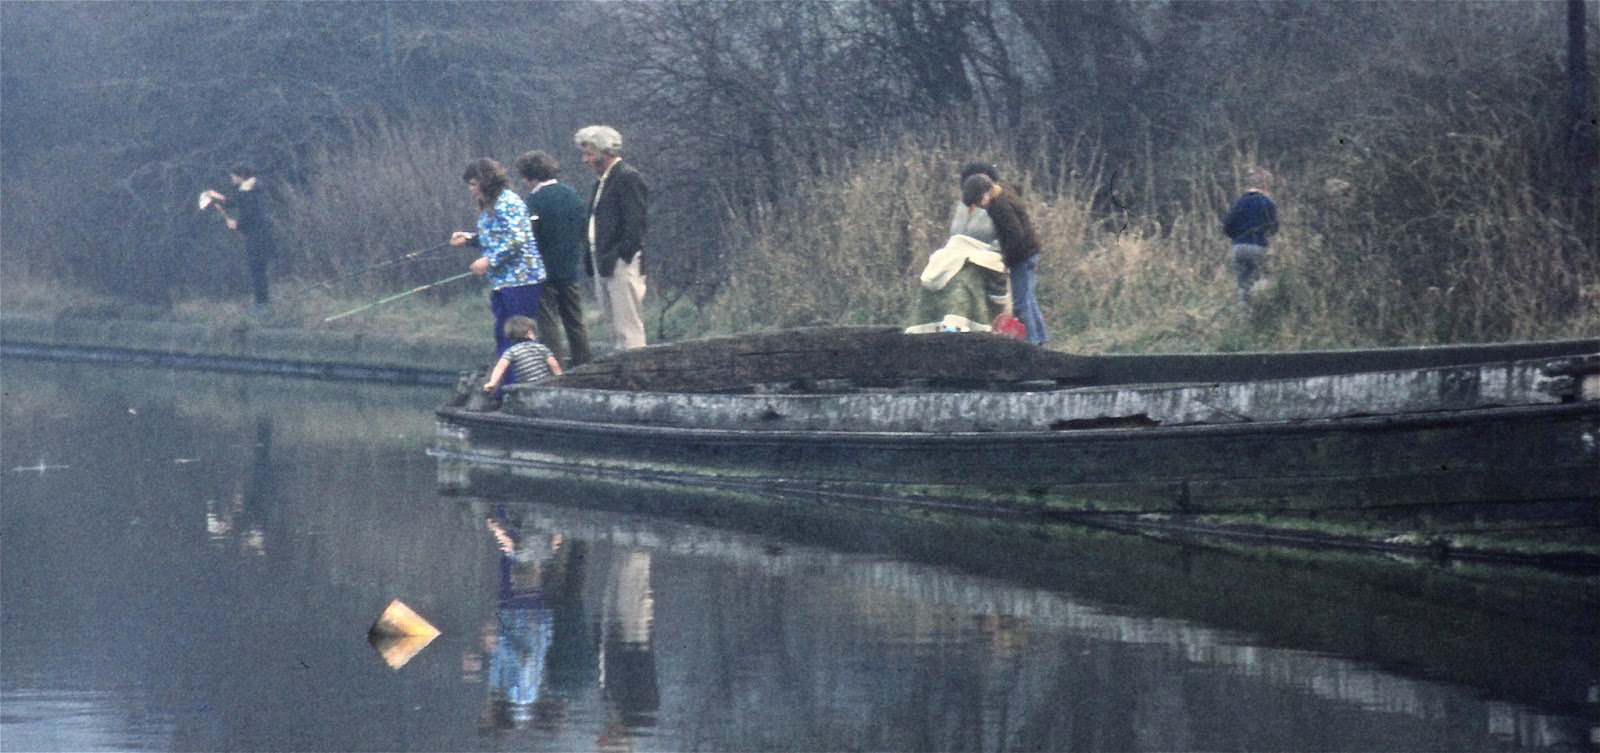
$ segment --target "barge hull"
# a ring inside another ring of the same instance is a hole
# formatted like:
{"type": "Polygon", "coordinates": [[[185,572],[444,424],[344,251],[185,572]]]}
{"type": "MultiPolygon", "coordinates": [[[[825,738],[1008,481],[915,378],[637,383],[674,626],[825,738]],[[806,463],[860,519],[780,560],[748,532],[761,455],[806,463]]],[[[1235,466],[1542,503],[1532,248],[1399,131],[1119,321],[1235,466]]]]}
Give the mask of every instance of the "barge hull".
{"type": "Polygon", "coordinates": [[[1467,504],[1513,506],[1552,501],[1600,502],[1600,403],[1576,403],[1275,423],[1012,432],[762,432],[598,423],[442,408],[436,453],[443,459],[504,469],[518,466],[625,474],[667,473],[715,482],[742,480],[797,490],[834,489],[1012,513],[1141,512],[1250,512],[1339,510],[1467,504]]]}

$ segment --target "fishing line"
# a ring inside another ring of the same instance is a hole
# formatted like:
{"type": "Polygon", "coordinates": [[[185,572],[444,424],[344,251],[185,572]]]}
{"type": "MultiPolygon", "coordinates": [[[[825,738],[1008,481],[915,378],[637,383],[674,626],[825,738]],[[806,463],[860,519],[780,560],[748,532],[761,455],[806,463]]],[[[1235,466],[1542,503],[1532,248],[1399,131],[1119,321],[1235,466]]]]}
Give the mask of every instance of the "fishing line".
{"type": "Polygon", "coordinates": [[[468,271],[411,289],[397,294],[391,295],[347,311],[324,318],[321,322],[326,323],[353,315],[360,312],[454,281],[472,276],[476,273],[468,271]]]}
{"type": "Polygon", "coordinates": [[[419,259],[427,257],[432,254],[453,248],[446,242],[410,252],[398,257],[327,279],[291,293],[288,297],[298,297],[309,293],[320,288],[331,287],[337,284],[359,276],[419,259]]]}

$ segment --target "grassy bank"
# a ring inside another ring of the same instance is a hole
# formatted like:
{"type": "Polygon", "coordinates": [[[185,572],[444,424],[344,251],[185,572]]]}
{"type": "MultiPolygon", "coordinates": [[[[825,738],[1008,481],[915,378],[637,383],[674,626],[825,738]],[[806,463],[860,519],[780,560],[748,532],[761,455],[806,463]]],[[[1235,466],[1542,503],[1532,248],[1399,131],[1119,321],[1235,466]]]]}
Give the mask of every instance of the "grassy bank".
{"type": "MultiPolygon", "coordinates": [[[[1560,195],[1543,189],[1514,127],[1487,143],[1444,138],[1419,157],[1381,136],[1400,122],[1373,124],[1365,153],[1357,158],[1338,150],[1305,153],[1298,163],[1271,164],[1282,230],[1273,241],[1268,284],[1248,311],[1234,304],[1228,240],[1220,232],[1220,217],[1243,188],[1247,168],[1267,161],[1244,144],[1216,158],[1173,161],[1131,176],[1108,168],[1093,147],[1000,163],[1001,180],[1021,188],[1043,242],[1039,296],[1056,348],[1077,352],[1286,350],[1562,338],[1600,332],[1600,263],[1560,195]]],[[[958,154],[1018,154],[1017,146],[991,142],[963,151],[949,139],[908,137],[890,147],[831,162],[797,196],[731,222],[729,247],[742,249],[725,287],[708,312],[717,331],[808,323],[910,323],[917,275],[930,252],[942,244],[956,190],[958,154]]]]}
{"type": "MultiPolygon", "coordinates": [[[[1027,148],[971,126],[930,135],[902,134],[821,162],[784,195],[723,217],[718,268],[689,281],[656,276],[646,300],[646,325],[653,342],[816,324],[911,324],[920,268],[946,237],[960,163],[996,154],[1002,180],[1022,194],[1044,243],[1038,292],[1056,349],[1079,353],[1286,350],[1552,339],[1600,333],[1600,254],[1570,201],[1542,184],[1526,123],[1489,118],[1468,100],[1456,111],[1365,120],[1348,131],[1364,148],[1309,149],[1274,162],[1245,140],[1149,158],[1135,168],[1117,167],[1087,138],[1060,149],[1027,148]],[[1256,164],[1271,167],[1282,230],[1274,240],[1266,284],[1249,310],[1235,304],[1229,248],[1218,221],[1256,164]],[[1417,117],[1459,119],[1461,128],[1417,145],[1417,117]]],[[[441,247],[415,263],[391,264],[396,257],[471,221],[462,196],[441,195],[437,179],[455,164],[439,154],[468,150],[466,142],[442,150],[406,131],[375,131],[351,152],[323,152],[308,186],[285,192],[279,215],[287,250],[274,270],[274,305],[266,314],[251,314],[236,242],[213,250],[212,266],[233,277],[209,289],[175,285],[164,303],[139,303],[64,282],[48,270],[10,264],[0,282],[0,310],[111,319],[134,318],[199,323],[237,322],[410,337],[487,336],[490,323],[481,280],[464,280],[328,323],[326,318],[462,270],[469,252],[441,247]],[[382,182],[347,184],[350,174],[384,174],[382,182]]],[[[592,336],[603,354],[609,338],[590,301],[592,336]]],[[[652,246],[652,259],[683,251],[652,246]]],[[[652,225],[684,219],[652,216],[652,225]]]]}
{"type": "MultiPolygon", "coordinates": [[[[265,310],[253,310],[249,292],[238,292],[231,296],[182,300],[166,306],[137,303],[102,294],[68,289],[51,281],[11,277],[0,280],[0,310],[53,318],[62,317],[113,322],[120,320],[161,321],[217,327],[252,326],[306,329],[414,339],[469,337],[480,335],[489,342],[490,314],[482,296],[458,294],[445,298],[420,294],[327,323],[324,319],[373,302],[383,296],[315,291],[301,295],[283,295],[297,286],[286,280],[274,287],[275,302],[265,310]]],[[[482,283],[464,280],[457,283],[465,290],[482,283]]]]}

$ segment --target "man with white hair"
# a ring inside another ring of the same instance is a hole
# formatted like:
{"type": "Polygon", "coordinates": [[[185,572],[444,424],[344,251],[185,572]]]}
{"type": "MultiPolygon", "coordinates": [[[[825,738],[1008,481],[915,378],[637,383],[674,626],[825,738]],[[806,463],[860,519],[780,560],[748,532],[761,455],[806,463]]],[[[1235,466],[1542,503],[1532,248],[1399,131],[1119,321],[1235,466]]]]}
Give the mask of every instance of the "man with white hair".
{"type": "Polygon", "coordinates": [[[585,258],[586,272],[592,276],[598,273],[596,293],[618,349],[642,348],[647,344],[641,310],[647,283],[642,268],[642,253],[647,221],[648,188],[639,172],[622,161],[622,138],[615,129],[605,125],[592,125],[579,130],[573,138],[584,162],[599,176],[588,202],[587,236],[589,251],[585,258]]]}

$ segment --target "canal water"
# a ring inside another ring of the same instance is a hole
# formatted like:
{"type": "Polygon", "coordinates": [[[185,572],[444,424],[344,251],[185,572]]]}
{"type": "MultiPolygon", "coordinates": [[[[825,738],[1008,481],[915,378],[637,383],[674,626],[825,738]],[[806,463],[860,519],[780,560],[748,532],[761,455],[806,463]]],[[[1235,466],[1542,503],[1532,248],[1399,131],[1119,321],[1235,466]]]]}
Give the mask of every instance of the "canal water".
{"type": "Polygon", "coordinates": [[[441,389],[9,360],[0,372],[0,751],[800,750],[989,751],[1468,751],[1597,749],[1600,666],[1594,579],[1557,574],[1328,554],[1199,549],[1095,531],[901,519],[790,501],[559,479],[467,495],[443,495],[427,448],[441,389]],[[396,598],[442,631],[433,641],[369,641],[368,628],[396,598]]]}

